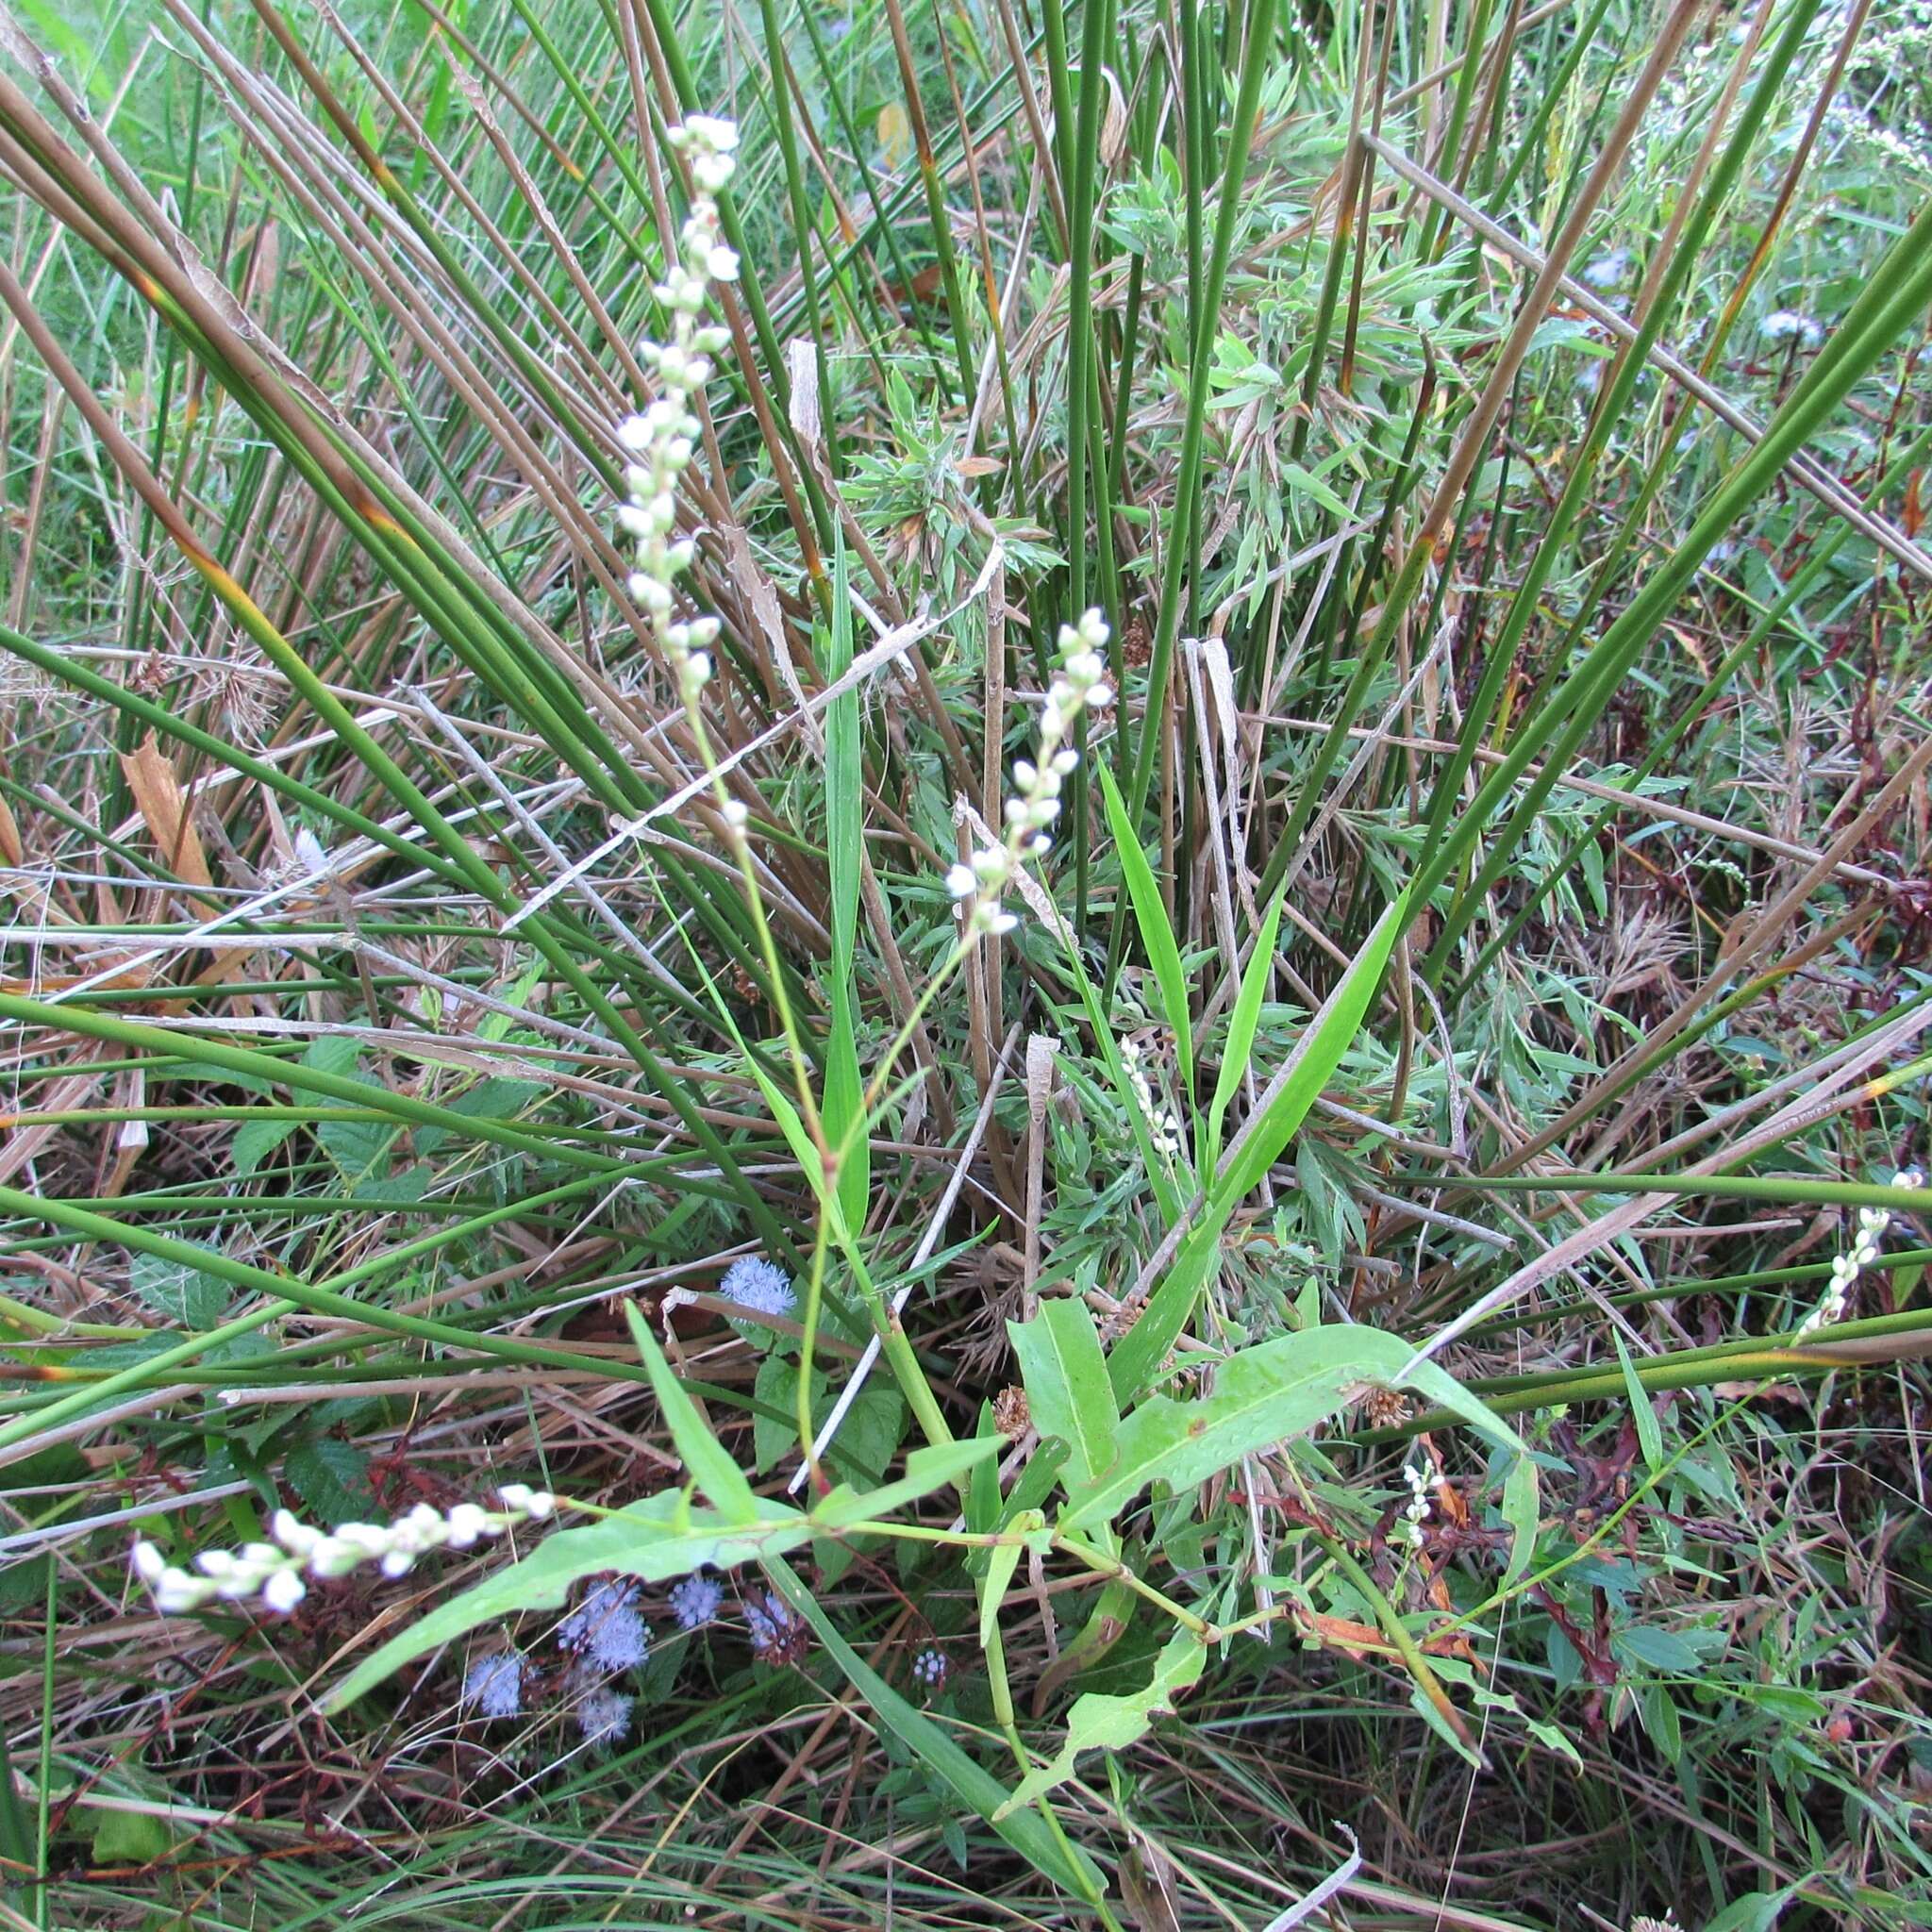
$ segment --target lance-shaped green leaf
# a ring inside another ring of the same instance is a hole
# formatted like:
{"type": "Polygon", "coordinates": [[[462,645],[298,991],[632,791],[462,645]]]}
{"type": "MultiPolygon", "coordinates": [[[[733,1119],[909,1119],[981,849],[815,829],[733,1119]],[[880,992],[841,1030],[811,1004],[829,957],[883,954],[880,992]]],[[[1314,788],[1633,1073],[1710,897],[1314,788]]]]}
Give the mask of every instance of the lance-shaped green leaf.
{"type": "Polygon", "coordinates": [[[1274,956],[1274,944],[1286,894],[1281,892],[1273,900],[1259,930],[1232,1010],[1222,1060],[1207,1118],[1207,1150],[1203,1157],[1203,1166],[1210,1169],[1218,1164],[1223,1121],[1248,1064],[1274,956]]]}
{"type": "Polygon", "coordinates": [[[748,1480],[727,1450],[721,1444],[677,1380],[640,1309],[627,1302],[625,1313],[677,1451],[697,1485],[728,1522],[749,1524],[758,1519],[758,1499],[748,1480]]]}
{"type": "Polygon", "coordinates": [[[708,1566],[726,1571],[806,1543],[813,1532],[804,1514],[772,1500],[757,1498],[751,1523],[727,1522],[713,1511],[693,1506],[687,1491],[669,1490],[591,1524],[555,1531],[470,1590],[413,1622],[362,1663],[322,1701],[324,1709],[334,1712],[355,1701],[408,1661],[483,1625],[501,1623],[525,1611],[558,1608],[578,1578],[612,1571],[657,1584],[708,1566]]]}
{"type": "Polygon", "coordinates": [[[1091,1858],[1066,1840],[1041,1813],[1025,1809],[1012,1815],[1006,1788],[925,1714],[913,1707],[865,1663],[844,1640],[810,1593],[785,1563],[768,1563],[768,1574],[791,1605],[808,1624],[846,1678],[862,1696],[874,1718],[890,1729],[1036,1870],[1069,1891],[1091,1902],[1100,1898],[1105,1883],[1091,1858]]]}
{"type": "Polygon", "coordinates": [[[1540,1524],[1539,1484],[1536,1463],[1525,1454],[1512,1459],[1503,1486],[1502,1513],[1511,1531],[1510,1546],[1501,1588],[1507,1590],[1523,1574],[1534,1557],[1540,1524]]]}
{"type": "Polygon", "coordinates": [[[1279,1072],[1274,1076],[1222,1162],[1198,1222],[1186,1238],[1167,1275],[1109,1357],[1109,1374],[1116,1395],[1124,1404],[1147,1389],[1192,1314],[1202,1290],[1219,1258],[1221,1235],[1235,1207],[1259,1181],[1292,1139],[1357,1032],[1396,941],[1408,921],[1409,897],[1406,892],[1389,906],[1279,1072]]]}
{"type": "MultiPolygon", "coordinates": [[[[853,978],[864,818],[859,692],[856,688],[833,700],[826,714],[825,803],[833,951],[828,987],[832,1022],[826,1046],[824,1101],[824,1125],[833,1146],[841,1150],[835,1181],[846,1225],[861,1227],[870,1193],[871,1146],[863,1122],[863,1080],[856,1045],[853,978]]],[[[851,605],[846,587],[847,561],[841,538],[835,553],[835,582],[825,670],[834,684],[849,666],[853,655],[851,605]]]]}
{"type": "Polygon", "coordinates": [[[1351,1324],[1314,1328],[1237,1353],[1216,1368],[1214,1392],[1197,1400],[1147,1399],[1119,1425],[1117,1457],[1108,1472],[1072,1492],[1060,1527],[1072,1530],[1108,1524],[1150,1483],[1161,1479],[1179,1489],[1204,1482],[1242,1457],[1307,1429],[1342,1407],[1351,1389],[1365,1384],[1415,1391],[1470,1423],[1492,1439],[1522,1448],[1513,1432],[1431,1359],[1416,1359],[1412,1343],[1387,1331],[1351,1324]]]}
{"type": "Polygon", "coordinates": [[[1066,1740],[1052,1761],[1030,1772],[1005,1804],[995,1820],[1037,1799],[1074,1775],[1078,1755],[1092,1750],[1122,1751],[1139,1740],[1149,1729],[1155,1716],[1172,1712],[1174,1696],[1197,1683],[1205,1664],[1206,1648],[1192,1633],[1183,1630],[1176,1634],[1158,1656],[1151,1681],[1141,1690],[1123,1695],[1088,1692],[1077,1698],[1071,1708],[1066,1740]]]}
{"type": "Polygon", "coordinates": [[[1070,1486],[1090,1484],[1115,1460],[1118,1414],[1095,1324],[1084,1302],[1070,1297],[1046,1300],[1027,1322],[1007,1324],[1021,1369],[1032,1423],[1041,1437],[1061,1438],[1069,1446],[1067,1475],[1070,1486]]]}
{"type": "Polygon", "coordinates": [[[1157,882],[1134,828],[1134,822],[1106,764],[1096,763],[1110,825],[1136,921],[1160,995],[1168,1026],[1174,1040],[1182,1104],[1191,1110],[1193,1102],[1191,1013],[1184,965],[1157,882]]]}

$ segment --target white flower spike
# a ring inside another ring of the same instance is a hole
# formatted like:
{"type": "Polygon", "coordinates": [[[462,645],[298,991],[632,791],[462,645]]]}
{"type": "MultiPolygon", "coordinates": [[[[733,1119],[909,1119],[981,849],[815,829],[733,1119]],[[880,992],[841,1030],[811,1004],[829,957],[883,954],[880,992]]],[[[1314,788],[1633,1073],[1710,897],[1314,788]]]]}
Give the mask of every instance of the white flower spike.
{"type": "Polygon", "coordinates": [[[708,649],[719,633],[718,619],[674,622],[675,579],[690,569],[696,551],[691,541],[674,539],[678,484],[695,451],[702,425],[690,406],[713,373],[708,357],[726,346],[729,332],[698,324],[713,284],[737,281],[740,258],[723,240],[717,198],[734,173],[738,130],[729,120],[696,114],[668,132],[671,144],[689,158],[695,191],[691,208],[657,294],[672,313],[672,341],[639,344],[640,360],[654,372],[663,391],[647,408],[617,425],[617,438],[631,459],[625,472],[628,501],[618,510],[619,525],[636,541],[636,568],[628,581],[629,592],[646,613],[655,637],[677,676],[681,699],[694,706],[712,672],[708,649]]]}
{"type": "Polygon", "coordinates": [[[302,1573],[318,1581],[337,1578],[372,1560],[390,1577],[405,1574],[420,1556],[439,1547],[467,1548],[526,1521],[542,1521],[554,1512],[555,1497],[519,1483],[498,1491],[503,1508],[492,1512],[472,1504],[458,1504],[447,1516],[421,1503],[390,1525],[347,1523],[329,1534],[306,1525],[286,1509],[277,1509],[271,1523],[272,1542],[251,1542],[239,1551],[210,1550],[195,1557],[197,1574],[168,1563],[158,1547],[144,1539],[134,1543],[130,1564],[162,1614],[186,1614],[215,1601],[240,1601],[258,1597],[263,1608],[276,1615],[290,1615],[308,1593],[302,1573]]]}
{"type": "Polygon", "coordinates": [[[963,905],[970,933],[1002,934],[1012,930],[1018,920],[1001,907],[1001,892],[1026,858],[1042,858],[1051,848],[1049,828],[1060,813],[1062,781],[1078,766],[1078,752],[1067,741],[1081,713],[1102,708],[1112,701],[1103,653],[1111,633],[1100,611],[1090,608],[1075,625],[1062,625],[1058,641],[1059,665],[1042,710],[1040,746],[1037,760],[1015,760],[1014,774],[1019,790],[1004,806],[1004,840],[974,851],[967,862],[954,866],[946,875],[947,891],[963,905]]]}

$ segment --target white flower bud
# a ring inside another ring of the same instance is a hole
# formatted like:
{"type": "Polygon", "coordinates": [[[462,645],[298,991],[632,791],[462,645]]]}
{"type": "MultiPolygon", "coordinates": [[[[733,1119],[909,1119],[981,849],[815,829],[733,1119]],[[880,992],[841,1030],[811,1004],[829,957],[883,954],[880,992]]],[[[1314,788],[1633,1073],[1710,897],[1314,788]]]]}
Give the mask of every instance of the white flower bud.
{"type": "Polygon", "coordinates": [[[949,892],[954,899],[960,900],[970,897],[977,891],[977,880],[972,868],[962,863],[957,863],[951,867],[946,875],[946,884],[949,892]]]}
{"type": "Polygon", "coordinates": [[[162,1614],[184,1614],[198,1608],[204,1600],[203,1591],[192,1577],[179,1569],[167,1569],[153,1587],[156,1607],[162,1614]]]}
{"type": "Polygon", "coordinates": [[[447,1520],[447,1541],[452,1548],[468,1549],[485,1535],[489,1525],[486,1512],[475,1504],[464,1502],[453,1506],[447,1520]]]}
{"type": "Polygon", "coordinates": [[[290,1614],[307,1595],[306,1588],[294,1571],[283,1568],[272,1574],[262,1586],[261,1594],[265,1607],[278,1614],[290,1614]]]}
{"type": "Polygon", "coordinates": [[[689,139],[719,155],[729,154],[736,149],[739,140],[739,129],[734,122],[725,118],[699,114],[687,117],[682,125],[689,139]]]}

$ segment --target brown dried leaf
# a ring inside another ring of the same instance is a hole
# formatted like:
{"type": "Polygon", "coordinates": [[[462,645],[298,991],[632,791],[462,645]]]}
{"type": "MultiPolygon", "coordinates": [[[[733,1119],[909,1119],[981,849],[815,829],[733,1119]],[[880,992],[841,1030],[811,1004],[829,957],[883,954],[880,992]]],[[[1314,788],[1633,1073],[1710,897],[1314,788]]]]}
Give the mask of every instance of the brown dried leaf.
{"type": "Polygon", "coordinates": [[[171,757],[161,751],[151,730],[134,753],[120,755],[124,773],[142,816],[165,863],[184,883],[211,887],[213,881],[171,757]]]}

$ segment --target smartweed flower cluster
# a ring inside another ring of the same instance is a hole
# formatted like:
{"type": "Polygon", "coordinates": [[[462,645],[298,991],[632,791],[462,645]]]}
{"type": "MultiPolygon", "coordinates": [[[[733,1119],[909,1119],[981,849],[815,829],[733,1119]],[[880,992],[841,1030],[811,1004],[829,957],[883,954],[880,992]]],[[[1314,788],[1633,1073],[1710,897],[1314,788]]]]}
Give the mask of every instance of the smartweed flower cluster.
{"type": "Polygon", "coordinates": [[[640,343],[640,358],[655,374],[662,392],[644,411],[625,421],[616,432],[630,459],[625,475],[628,500],[619,512],[620,523],[636,542],[636,564],[627,588],[646,614],[658,641],[677,675],[683,703],[693,707],[712,673],[709,650],[721,627],[716,617],[675,618],[675,582],[694,560],[693,541],[675,539],[677,485],[692,457],[702,426],[690,406],[713,374],[710,357],[728,343],[728,330],[700,323],[711,282],[733,282],[739,274],[738,257],[721,239],[717,196],[732,176],[738,132],[733,122],[695,115],[668,134],[670,143],[689,155],[695,194],[663,282],[654,291],[672,314],[671,341],[640,343]]]}
{"type": "Polygon", "coordinates": [[[1410,1495],[1403,1512],[1402,1532],[1412,1548],[1421,1549],[1424,1541],[1424,1526],[1431,1513],[1428,1471],[1420,1463],[1411,1459],[1404,1464],[1403,1474],[1410,1495]]]}
{"type": "MultiPolygon", "coordinates": [[[[1825,1295],[1797,1329],[1797,1339],[1804,1339],[1838,1322],[1845,1313],[1851,1290],[1860,1274],[1877,1260],[1893,1214],[1887,1208],[1865,1208],[1858,1210],[1857,1231],[1851,1248],[1834,1257],[1825,1295]]],[[[1924,1176],[1919,1169],[1904,1169],[1892,1174],[1890,1186],[1901,1189],[1916,1189],[1924,1186],[1924,1176]]]]}
{"type": "Polygon", "coordinates": [[[1041,858],[1051,846],[1049,828],[1060,813],[1062,782],[1078,765],[1078,754],[1069,741],[1082,713],[1105,708],[1112,699],[1103,654],[1110,634],[1101,612],[1090,608],[1074,625],[1062,625],[1058,640],[1059,665],[1043,708],[1036,760],[1017,760],[1013,769],[1018,791],[1005,802],[1005,837],[974,852],[969,860],[955,865],[947,874],[948,889],[955,901],[970,904],[968,925],[971,932],[1003,934],[1016,926],[1017,917],[1004,909],[1000,896],[1027,857],[1041,858]]]}
{"type": "Polygon", "coordinates": [[[1180,1124],[1173,1110],[1158,1097],[1147,1074],[1140,1042],[1130,1036],[1121,1041],[1122,1058],[1138,1105],[1145,1122],[1154,1148],[1171,1164],[1178,1160],[1184,1148],[1180,1124]]]}
{"type": "Polygon", "coordinates": [[[209,1550],[196,1556],[194,1572],[168,1564],[157,1545],[144,1540],[133,1545],[133,1568],[151,1590],[158,1608],[166,1615],[192,1612],[213,1601],[239,1601],[258,1596],[264,1608],[280,1615],[291,1612],[308,1592],[303,1574],[319,1581],[342,1577],[365,1563],[375,1562],[387,1577],[401,1577],[424,1555],[438,1548],[467,1549],[526,1521],[542,1521],[554,1513],[555,1497],[522,1484],[508,1484],[496,1491],[501,1507],[494,1512],[464,1502],[444,1514],[422,1503],[389,1525],[349,1523],[326,1533],[305,1524],[287,1509],[277,1509],[270,1525],[273,1541],[252,1542],[236,1551],[209,1550]]]}

